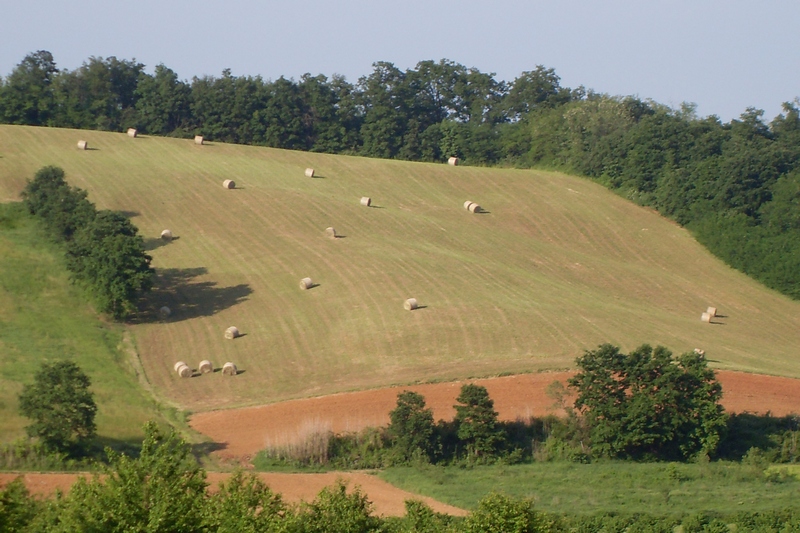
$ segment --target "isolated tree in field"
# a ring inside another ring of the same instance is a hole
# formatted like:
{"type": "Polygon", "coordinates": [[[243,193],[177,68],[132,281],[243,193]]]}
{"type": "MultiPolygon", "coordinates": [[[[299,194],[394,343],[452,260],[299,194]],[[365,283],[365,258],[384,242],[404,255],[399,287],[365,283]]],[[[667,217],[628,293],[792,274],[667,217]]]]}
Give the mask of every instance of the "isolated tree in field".
{"type": "Polygon", "coordinates": [[[24,203],[29,212],[43,220],[46,227],[52,238],[58,241],[68,241],[79,228],[88,223],[94,218],[96,210],[93,204],[88,200],[86,191],[71,186],[66,182],[64,172],[60,167],[48,166],[40,169],[35,175],[34,179],[28,182],[22,194],[24,203]]]}
{"type": "Polygon", "coordinates": [[[58,451],[78,451],[94,437],[96,429],[94,421],[97,409],[90,387],[90,379],[75,362],[63,360],[52,363],[44,363],[35,376],[33,383],[24,386],[19,397],[19,407],[22,415],[32,420],[32,424],[26,428],[31,437],[38,437],[45,447],[58,451]]]}
{"type": "Polygon", "coordinates": [[[618,347],[604,344],[576,359],[581,372],[569,380],[569,385],[579,393],[574,405],[586,418],[591,430],[592,448],[602,455],[618,457],[657,457],[667,459],[685,459],[700,454],[713,454],[718,446],[727,418],[720,404],[722,390],[712,370],[708,368],[704,357],[696,353],[686,353],[674,360],[668,348],[643,345],[629,354],[623,354],[618,347]]]}
{"type": "Polygon", "coordinates": [[[396,408],[390,412],[390,423],[388,431],[393,441],[394,447],[404,460],[410,460],[417,453],[421,453],[429,458],[432,450],[432,439],[434,432],[434,422],[432,409],[426,408],[425,399],[421,394],[411,391],[404,391],[398,394],[396,408]]]}
{"type": "Polygon", "coordinates": [[[457,427],[457,436],[466,446],[468,456],[472,458],[489,458],[495,453],[504,440],[503,432],[498,426],[498,414],[494,409],[494,404],[485,387],[473,384],[464,384],[457,399],[458,404],[454,406],[456,413],[454,421],[457,427]]]}

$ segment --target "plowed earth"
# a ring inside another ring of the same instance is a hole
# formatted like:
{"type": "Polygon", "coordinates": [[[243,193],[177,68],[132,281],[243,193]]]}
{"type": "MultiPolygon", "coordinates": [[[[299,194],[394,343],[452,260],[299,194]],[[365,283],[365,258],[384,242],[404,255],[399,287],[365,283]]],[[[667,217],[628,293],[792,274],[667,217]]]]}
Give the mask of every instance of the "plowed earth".
{"type": "MultiPolygon", "coordinates": [[[[314,431],[327,429],[339,433],[388,424],[388,412],[394,407],[398,392],[413,390],[425,395],[427,406],[433,407],[435,419],[450,419],[454,414],[453,404],[463,382],[398,387],[284,402],[265,406],[194,414],[191,423],[193,428],[211,438],[221,448],[214,453],[224,460],[246,463],[259,451],[268,446],[291,443],[314,431]]],[[[463,510],[398,489],[372,476],[361,473],[288,474],[277,473],[259,473],[260,477],[275,491],[281,493],[288,502],[311,501],[320,490],[341,478],[351,486],[359,485],[373,503],[375,513],[386,516],[400,516],[404,514],[404,501],[412,497],[426,501],[435,511],[458,515],[465,514],[463,510]]],[[[718,371],[717,376],[724,389],[723,404],[728,412],[770,413],[779,416],[800,412],[800,380],[779,377],[724,371],[718,371]]],[[[502,419],[510,420],[563,412],[547,389],[555,382],[564,383],[573,373],[567,372],[522,375],[472,381],[487,388],[502,419]]],[[[35,495],[50,495],[57,489],[66,491],[80,474],[29,474],[24,474],[25,483],[35,495]]],[[[212,488],[225,479],[227,474],[209,473],[208,480],[212,488]]],[[[0,486],[16,478],[18,474],[0,474],[0,486]]]]}

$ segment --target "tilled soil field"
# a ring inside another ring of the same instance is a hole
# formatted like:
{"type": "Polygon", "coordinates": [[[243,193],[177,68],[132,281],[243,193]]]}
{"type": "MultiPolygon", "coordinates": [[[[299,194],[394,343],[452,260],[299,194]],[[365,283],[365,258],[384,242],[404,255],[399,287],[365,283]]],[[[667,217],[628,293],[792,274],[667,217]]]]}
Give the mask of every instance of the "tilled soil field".
{"type": "MultiPolygon", "coordinates": [[[[424,395],[427,405],[433,409],[435,419],[451,419],[455,413],[453,406],[463,382],[454,382],[388,388],[291,401],[255,407],[199,413],[192,417],[191,426],[213,440],[220,448],[215,452],[220,459],[246,463],[259,451],[269,446],[293,443],[316,431],[330,430],[337,433],[358,431],[369,426],[388,425],[388,414],[395,406],[398,392],[412,390],[424,395]]],[[[717,377],[723,387],[724,394],[722,402],[728,412],[770,413],[776,416],[783,416],[793,412],[800,413],[800,380],[787,378],[718,370],[717,377]]],[[[471,381],[486,387],[502,420],[563,413],[547,390],[556,381],[563,383],[573,374],[569,372],[556,372],[512,376],[471,381]]]]}

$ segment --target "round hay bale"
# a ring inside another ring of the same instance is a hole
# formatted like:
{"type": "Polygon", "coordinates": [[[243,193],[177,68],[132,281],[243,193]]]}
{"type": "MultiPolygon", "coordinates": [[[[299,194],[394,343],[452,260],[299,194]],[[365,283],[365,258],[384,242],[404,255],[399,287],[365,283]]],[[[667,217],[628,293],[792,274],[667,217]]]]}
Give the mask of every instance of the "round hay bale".
{"type": "Polygon", "coordinates": [[[224,337],[227,339],[231,340],[241,336],[241,335],[237,327],[233,326],[230,327],[226,329],[224,337]]]}
{"type": "Polygon", "coordinates": [[[482,209],[481,208],[477,203],[471,203],[468,208],[468,210],[472,213],[480,213],[482,209]]]}
{"type": "Polygon", "coordinates": [[[128,128],[127,131],[127,135],[132,138],[136,138],[138,134],[137,130],[134,128],[128,128]]]}
{"type": "Polygon", "coordinates": [[[207,360],[202,360],[204,361],[201,361],[198,368],[201,373],[204,374],[213,372],[213,366],[211,362],[207,360]]]}
{"type": "Polygon", "coordinates": [[[417,309],[418,307],[418,303],[416,299],[414,298],[410,298],[405,301],[404,306],[405,310],[411,311],[417,309]]]}
{"type": "Polygon", "coordinates": [[[694,351],[694,353],[699,354],[697,355],[704,356],[705,354],[705,350],[697,348],[695,348],[694,351]]]}
{"type": "Polygon", "coordinates": [[[471,205],[474,203],[468,200],[466,201],[465,201],[463,205],[465,209],[469,210],[471,205]]]}
{"type": "Polygon", "coordinates": [[[360,201],[360,204],[363,206],[370,207],[371,205],[371,198],[369,197],[362,197],[360,201]]]}
{"type": "Polygon", "coordinates": [[[450,157],[448,160],[448,164],[452,166],[457,166],[459,162],[459,159],[456,157],[450,157]]]}
{"type": "Polygon", "coordinates": [[[314,172],[315,172],[313,168],[306,168],[305,171],[305,176],[311,178],[315,177],[314,176],[314,172]]]}
{"type": "Polygon", "coordinates": [[[229,375],[233,376],[237,375],[238,371],[236,365],[231,362],[227,362],[223,365],[222,370],[222,374],[225,375],[229,375]]]}
{"type": "Polygon", "coordinates": [[[182,361],[179,361],[175,363],[173,368],[177,373],[182,366],[188,366],[186,363],[182,361]]]}
{"type": "Polygon", "coordinates": [[[337,237],[336,230],[332,227],[327,227],[325,231],[326,235],[331,238],[334,239],[337,237]]]}
{"type": "Polygon", "coordinates": [[[193,373],[192,369],[187,365],[184,364],[184,365],[177,370],[178,373],[181,378],[187,378],[192,377],[193,373]]]}
{"type": "Polygon", "coordinates": [[[717,308],[715,307],[708,307],[706,312],[712,317],[712,318],[717,316],[717,308]]]}
{"type": "Polygon", "coordinates": [[[195,135],[194,140],[195,144],[199,145],[203,145],[204,143],[204,141],[203,136],[198,136],[200,135],[196,136],[195,135]]]}
{"type": "Polygon", "coordinates": [[[159,309],[159,313],[162,318],[168,318],[171,314],[171,310],[168,306],[164,306],[159,309]]]}
{"type": "Polygon", "coordinates": [[[308,277],[301,279],[299,283],[299,288],[300,286],[301,290],[306,290],[312,287],[313,283],[312,279],[308,277]]]}
{"type": "Polygon", "coordinates": [[[171,240],[173,237],[172,231],[168,229],[164,229],[160,234],[160,238],[164,240],[171,240]]]}
{"type": "Polygon", "coordinates": [[[709,313],[705,312],[703,312],[701,316],[701,321],[710,323],[712,317],[709,313]]]}
{"type": "Polygon", "coordinates": [[[83,140],[79,140],[77,144],[77,147],[82,150],[86,150],[88,149],[88,145],[87,141],[83,140]]]}
{"type": "Polygon", "coordinates": [[[223,183],[223,187],[227,189],[235,189],[236,185],[234,181],[229,179],[225,179],[223,183]]]}

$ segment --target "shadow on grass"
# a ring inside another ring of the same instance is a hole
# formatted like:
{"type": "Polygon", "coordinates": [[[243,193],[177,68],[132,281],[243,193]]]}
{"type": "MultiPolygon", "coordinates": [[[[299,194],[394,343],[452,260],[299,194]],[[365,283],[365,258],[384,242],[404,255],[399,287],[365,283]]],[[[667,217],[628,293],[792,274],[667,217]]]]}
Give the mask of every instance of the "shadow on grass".
{"type": "Polygon", "coordinates": [[[176,236],[169,239],[164,239],[155,237],[149,238],[144,238],[144,247],[145,251],[152,251],[157,249],[168,245],[172,242],[179,239],[181,237],[176,236]]]}
{"type": "Polygon", "coordinates": [[[202,267],[182,269],[157,269],[153,290],[147,294],[141,303],[139,317],[132,323],[146,323],[157,322],[161,320],[157,310],[166,305],[173,311],[167,321],[179,321],[193,318],[211,316],[246,300],[253,291],[247,283],[226,287],[219,287],[215,281],[197,281],[197,278],[206,274],[208,269],[202,267]]]}
{"type": "Polygon", "coordinates": [[[196,443],[191,445],[192,454],[197,458],[209,456],[212,453],[218,451],[223,450],[227,448],[227,443],[209,442],[203,442],[201,443],[196,443]]]}

